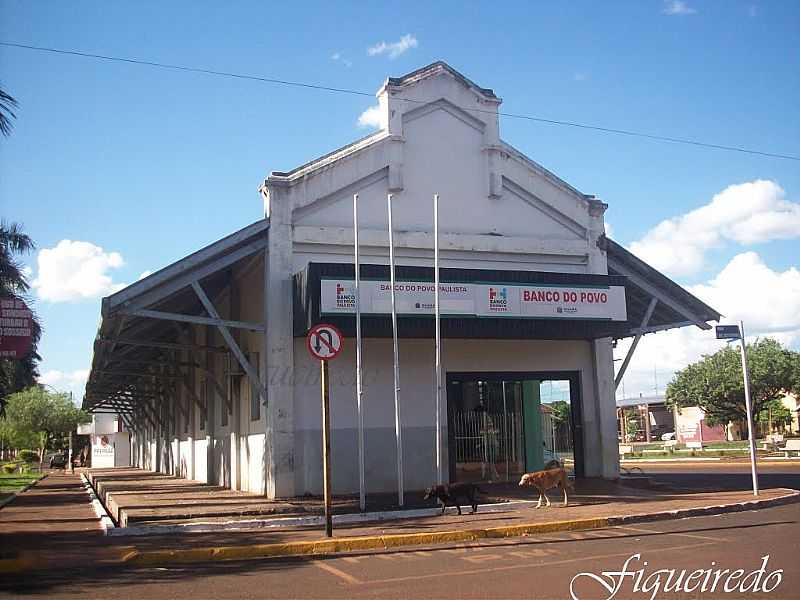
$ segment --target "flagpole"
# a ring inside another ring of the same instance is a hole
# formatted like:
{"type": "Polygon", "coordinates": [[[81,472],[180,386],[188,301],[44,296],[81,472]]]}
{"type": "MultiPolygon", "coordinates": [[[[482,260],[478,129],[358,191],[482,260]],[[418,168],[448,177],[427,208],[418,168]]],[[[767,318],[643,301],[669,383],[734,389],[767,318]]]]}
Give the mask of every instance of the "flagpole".
{"type": "Polygon", "coordinates": [[[439,195],[434,193],[434,278],[435,334],[435,410],[436,444],[436,464],[437,484],[441,485],[443,481],[441,454],[441,389],[442,385],[441,368],[441,339],[440,316],[440,290],[439,267],[439,244],[438,221],[438,209],[439,195]]]}
{"type": "Polygon", "coordinates": [[[363,411],[362,346],[360,299],[360,269],[359,246],[358,203],[358,194],[353,195],[354,241],[355,301],[356,325],[356,370],[357,412],[358,423],[357,427],[358,449],[359,483],[359,502],[361,511],[365,512],[365,480],[364,457],[364,426],[363,411]]]}
{"type": "Polygon", "coordinates": [[[389,193],[387,197],[388,213],[388,224],[389,246],[391,310],[393,337],[394,373],[394,396],[397,463],[398,497],[398,503],[401,508],[404,504],[403,479],[402,450],[402,434],[400,418],[399,396],[400,392],[399,381],[399,359],[396,302],[395,291],[395,266],[393,241],[392,204],[393,195],[389,193]]]}

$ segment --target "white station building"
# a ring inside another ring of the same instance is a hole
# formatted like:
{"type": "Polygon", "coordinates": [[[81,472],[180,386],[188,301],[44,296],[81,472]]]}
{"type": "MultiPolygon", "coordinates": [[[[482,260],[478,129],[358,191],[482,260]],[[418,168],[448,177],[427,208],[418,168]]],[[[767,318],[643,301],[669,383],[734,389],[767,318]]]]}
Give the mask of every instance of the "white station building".
{"type": "Polygon", "coordinates": [[[565,458],[578,477],[617,478],[619,469],[615,390],[630,356],[615,371],[612,350],[616,340],[680,326],[708,328],[721,315],[604,235],[604,202],[579,191],[500,138],[498,111],[502,99],[440,61],[401,77],[387,79],[378,91],[381,130],[290,171],[273,173],[260,185],[265,217],[104,299],[84,408],[119,411],[131,433],[132,461],[143,468],[277,498],[322,492],[320,369],[306,347],[306,332],[317,323],[332,323],[345,334],[344,351],[330,363],[333,492],[354,493],[359,490],[355,347],[353,195],[358,194],[363,352],[363,408],[366,493],[391,492],[398,488],[388,259],[387,196],[392,195],[399,339],[399,401],[404,489],[419,490],[436,481],[436,413],[433,299],[433,194],[439,195],[442,358],[441,451],[445,481],[510,479],[541,466],[551,452],[565,458]],[[542,410],[542,390],[549,381],[565,391],[570,416],[556,427],[552,410],[542,410]],[[551,431],[542,432],[543,413],[551,431]]]}

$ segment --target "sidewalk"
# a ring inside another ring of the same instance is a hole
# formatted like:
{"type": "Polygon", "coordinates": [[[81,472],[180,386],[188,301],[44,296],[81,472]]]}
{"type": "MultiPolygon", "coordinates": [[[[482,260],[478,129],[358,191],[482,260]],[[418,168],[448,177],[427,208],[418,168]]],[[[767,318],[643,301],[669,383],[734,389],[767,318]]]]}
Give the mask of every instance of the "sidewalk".
{"type": "Polygon", "coordinates": [[[60,564],[69,557],[81,554],[103,538],[98,519],[94,512],[79,476],[58,471],[54,471],[25,492],[18,494],[15,499],[0,510],[0,562],[23,559],[34,551],[37,561],[55,566],[60,564]]]}
{"type": "MultiPolygon", "coordinates": [[[[326,539],[321,528],[298,527],[275,530],[257,529],[200,533],[160,534],[142,537],[103,536],[78,476],[54,474],[24,493],[0,512],[0,545],[3,549],[0,572],[16,572],[46,568],[80,568],[89,564],[160,564],[380,549],[403,546],[469,542],[477,539],[530,535],[547,532],[599,528],[630,521],[651,520],[755,508],[751,492],[690,492],[638,489],[598,480],[581,481],[569,507],[563,508],[553,493],[553,507],[536,509],[528,505],[501,513],[479,513],[416,518],[387,522],[345,525],[334,528],[334,539],[326,539]]],[[[763,490],[759,500],[763,504],[798,500],[798,494],[779,488],[763,490]]]]}

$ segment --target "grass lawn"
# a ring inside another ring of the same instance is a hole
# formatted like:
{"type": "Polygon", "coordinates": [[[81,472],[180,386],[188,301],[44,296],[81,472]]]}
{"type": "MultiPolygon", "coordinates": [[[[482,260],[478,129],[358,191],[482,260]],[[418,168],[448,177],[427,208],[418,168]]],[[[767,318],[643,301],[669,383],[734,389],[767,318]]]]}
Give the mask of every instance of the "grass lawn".
{"type": "Polygon", "coordinates": [[[30,483],[39,479],[41,475],[37,474],[22,474],[16,473],[12,474],[0,473],[0,501],[2,501],[13,493],[20,490],[30,483]]]}

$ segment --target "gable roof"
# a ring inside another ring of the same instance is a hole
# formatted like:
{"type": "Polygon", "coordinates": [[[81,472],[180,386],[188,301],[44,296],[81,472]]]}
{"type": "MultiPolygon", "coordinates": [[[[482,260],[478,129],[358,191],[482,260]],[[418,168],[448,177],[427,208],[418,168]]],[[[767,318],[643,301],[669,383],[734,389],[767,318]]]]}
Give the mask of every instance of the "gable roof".
{"type": "Polygon", "coordinates": [[[465,85],[487,99],[497,101],[502,101],[496,95],[492,89],[481,87],[445,62],[443,61],[437,61],[428,65],[399,77],[391,77],[387,78],[386,82],[379,92],[388,86],[399,87],[406,86],[437,75],[446,72],[465,85]]]}

